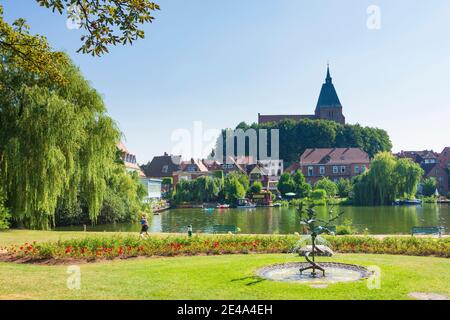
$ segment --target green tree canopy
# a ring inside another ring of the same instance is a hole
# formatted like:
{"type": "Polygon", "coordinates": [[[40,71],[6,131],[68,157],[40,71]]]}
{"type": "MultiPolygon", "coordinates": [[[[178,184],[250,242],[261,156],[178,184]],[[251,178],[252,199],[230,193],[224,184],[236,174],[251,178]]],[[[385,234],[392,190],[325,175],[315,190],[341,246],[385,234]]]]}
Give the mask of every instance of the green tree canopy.
{"type": "Polygon", "coordinates": [[[3,192],[0,187],[0,230],[5,229],[7,229],[9,226],[9,220],[11,216],[10,215],[8,210],[5,205],[5,198],[3,192]]]}
{"type": "Polygon", "coordinates": [[[340,198],[345,198],[349,197],[349,196],[352,191],[353,186],[351,181],[348,179],[340,178],[336,184],[337,189],[337,193],[340,198]]]}
{"type": "Polygon", "coordinates": [[[299,198],[303,198],[308,197],[311,191],[311,184],[307,183],[305,178],[302,172],[301,171],[297,171],[293,174],[292,178],[295,184],[295,192],[297,197],[299,198]]]}
{"type": "Polygon", "coordinates": [[[58,72],[68,81],[65,85],[55,82],[51,83],[45,78],[16,67],[15,62],[6,53],[0,71],[0,155],[0,182],[4,187],[8,205],[11,209],[13,220],[31,228],[48,228],[54,220],[54,215],[59,196],[65,195],[73,203],[81,193],[86,200],[90,218],[94,221],[100,212],[106,187],[106,180],[115,162],[116,144],[120,138],[120,133],[112,119],[107,115],[105,106],[100,96],[82,76],[78,69],[71,64],[58,66],[58,72]]]}
{"type": "MultiPolygon", "coordinates": [[[[108,47],[120,44],[124,45],[131,44],[138,39],[146,37],[142,25],[153,22],[154,18],[153,13],[160,8],[158,4],[148,0],[35,0],[38,4],[61,14],[66,11],[69,17],[78,23],[79,27],[85,31],[81,38],[82,46],[77,51],[95,56],[99,56],[108,52],[108,47]]],[[[27,71],[47,77],[54,81],[65,83],[69,81],[63,77],[60,71],[60,66],[68,63],[66,56],[59,52],[52,51],[45,37],[38,35],[31,35],[24,19],[20,18],[10,24],[3,19],[3,8],[0,4],[0,54],[3,58],[7,57],[10,63],[27,71]]]]}
{"type": "Polygon", "coordinates": [[[224,193],[226,199],[229,203],[234,204],[238,201],[237,200],[245,197],[247,188],[245,188],[236,175],[229,175],[225,178],[224,193]]]}
{"type": "Polygon", "coordinates": [[[325,177],[316,182],[314,186],[314,190],[319,189],[325,190],[328,196],[331,197],[335,197],[338,192],[338,189],[335,183],[327,178],[325,177]]]}
{"type": "Polygon", "coordinates": [[[296,191],[296,185],[292,177],[289,173],[283,173],[281,176],[277,186],[279,192],[283,195],[287,194],[288,193],[295,193],[296,191]]]}
{"type": "Polygon", "coordinates": [[[260,181],[256,181],[251,185],[250,189],[250,193],[254,194],[258,194],[262,192],[263,188],[263,186],[261,182],[260,181]]]}
{"type": "Polygon", "coordinates": [[[205,176],[203,176],[196,179],[194,189],[194,195],[195,199],[199,202],[209,202],[217,200],[218,197],[221,190],[221,179],[205,176]]]}
{"type": "Polygon", "coordinates": [[[410,160],[406,159],[397,160],[392,154],[385,152],[377,155],[372,162],[369,170],[355,179],[354,188],[354,197],[355,203],[362,205],[389,205],[399,197],[410,198],[415,196],[418,184],[423,173],[423,171],[418,164],[414,163],[410,160]]]}
{"type": "Polygon", "coordinates": [[[327,194],[326,190],[322,189],[314,189],[311,194],[311,198],[315,200],[320,200],[325,199],[327,198],[327,194]]]}
{"type": "Polygon", "coordinates": [[[436,178],[432,177],[425,179],[422,184],[422,194],[427,197],[430,197],[434,195],[438,186],[438,184],[436,178]]]}
{"type": "MultiPolygon", "coordinates": [[[[333,121],[321,120],[314,120],[306,119],[299,121],[289,119],[276,123],[268,123],[260,124],[254,123],[250,126],[244,122],[241,123],[235,128],[244,130],[253,129],[257,130],[257,137],[259,140],[259,134],[258,129],[279,129],[279,157],[284,160],[287,166],[298,160],[300,155],[308,148],[327,148],[338,147],[343,148],[352,147],[359,148],[368,153],[371,158],[380,152],[389,151],[392,149],[392,144],[386,131],[381,129],[348,124],[344,125],[339,124],[333,121]]],[[[222,135],[218,137],[218,141],[224,141],[226,130],[222,130],[222,135]]],[[[246,155],[248,155],[249,147],[248,139],[246,145],[246,155]]],[[[222,142],[223,154],[226,154],[225,143],[222,142]]],[[[270,150],[271,142],[269,133],[269,138],[268,145],[270,150]]]]}

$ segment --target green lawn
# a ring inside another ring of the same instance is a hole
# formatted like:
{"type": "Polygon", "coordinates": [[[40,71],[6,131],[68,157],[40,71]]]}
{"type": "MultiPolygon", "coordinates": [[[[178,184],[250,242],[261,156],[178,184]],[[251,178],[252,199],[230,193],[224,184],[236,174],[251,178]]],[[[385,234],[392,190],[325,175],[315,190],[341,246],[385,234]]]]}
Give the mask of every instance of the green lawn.
{"type": "Polygon", "coordinates": [[[105,262],[81,265],[81,290],[69,290],[66,286],[67,276],[67,266],[50,266],[0,263],[0,299],[406,299],[409,292],[431,292],[450,296],[450,259],[380,255],[338,255],[328,260],[365,265],[378,265],[382,271],[381,290],[368,290],[365,281],[330,285],[324,289],[316,289],[304,284],[294,284],[265,281],[255,283],[254,271],[262,266],[291,261],[299,261],[297,256],[276,254],[278,255],[245,255],[134,259],[130,260],[105,262]]]}
{"type": "MultiPolygon", "coordinates": [[[[366,285],[366,281],[330,285],[326,288],[319,289],[303,284],[293,284],[268,281],[255,282],[255,270],[266,265],[303,260],[289,254],[259,255],[209,256],[162,258],[143,258],[124,260],[105,261],[96,263],[81,264],[81,290],[69,290],[66,285],[69,274],[65,265],[54,266],[8,263],[0,263],[0,299],[406,299],[409,292],[428,292],[441,294],[450,297],[450,259],[385,255],[340,254],[326,260],[371,266],[375,265],[380,267],[382,271],[381,290],[369,290],[366,285]]],[[[13,230],[0,233],[0,246],[35,241],[45,241],[84,237],[94,233],[13,230]]],[[[115,233],[105,233],[110,236],[115,233]]]]}

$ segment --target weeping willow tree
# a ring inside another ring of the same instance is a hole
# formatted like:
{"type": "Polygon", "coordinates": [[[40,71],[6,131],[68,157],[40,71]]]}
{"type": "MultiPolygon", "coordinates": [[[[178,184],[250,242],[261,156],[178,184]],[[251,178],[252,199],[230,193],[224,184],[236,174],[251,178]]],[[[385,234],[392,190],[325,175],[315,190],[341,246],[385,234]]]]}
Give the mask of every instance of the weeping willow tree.
{"type": "Polygon", "coordinates": [[[52,226],[58,199],[63,196],[71,202],[77,201],[77,197],[81,196],[86,199],[90,218],[95,221],[101,208],[106,187],[107,178],[114,165],[116,144],[120,137],[120,133],[112,119],[106,115],[106,108],[100,96],[83,77],[78,69],[70,63],[60,64],[58,69],[67,82],[63,83],[52,81],[48,76],[31,73],[17,66],[7,53],[1,57],[0,84],[0,182],[6,196],[8,206],[15,224],[35,229],[47,229],[52,226]]]}
{"type": "Polygon", "coordinates": [[[408,159],[402,159],[398,160],[390,153],[384,152],[377,155],[372,162],[370,170],[357,177],[354,183],[354,199],[356,204],[363,205],[389,205],[398,198],[411,198],[415,196],[420,179],[424,172],[419,165],[408,159]]]}

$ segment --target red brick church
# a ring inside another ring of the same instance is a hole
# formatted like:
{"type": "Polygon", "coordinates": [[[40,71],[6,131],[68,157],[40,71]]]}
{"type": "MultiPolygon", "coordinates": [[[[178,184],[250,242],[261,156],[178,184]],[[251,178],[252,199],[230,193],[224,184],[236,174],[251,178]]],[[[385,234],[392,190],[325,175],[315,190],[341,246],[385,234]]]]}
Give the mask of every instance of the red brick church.
{"type": "Polygon", "coordinates": [[[332,78],[330,74],[329,66],[328,66],[326,79],[322,87],[314,115],[264,115],[258,114],[258,120],[259,124],[269,123],[273,122],[277,123],[287,119],[291,119],[297,121],[304,119],[319,119],[335,121],[341,124],[345,124],[345,118],[343,114],[343,109],[332,81],[332,78]]]}

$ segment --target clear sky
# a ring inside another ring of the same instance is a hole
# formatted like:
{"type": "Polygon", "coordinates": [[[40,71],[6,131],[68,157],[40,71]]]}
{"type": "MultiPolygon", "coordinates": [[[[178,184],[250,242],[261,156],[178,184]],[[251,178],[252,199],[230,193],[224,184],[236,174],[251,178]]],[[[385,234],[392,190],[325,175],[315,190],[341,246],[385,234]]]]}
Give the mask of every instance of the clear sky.
{"type": "Polygon", "coordinates": [[[162,0],[158,2],[163,10],[156,13],[156,21],[145,28],[147,37],[131,46],[113,48],[109,55],[97,58],[74,53],[80,45],[81,30],[71,30],[66,27],[66,18],[38,6],[35,0],[0,0],[4,7],[7,21],[24,16],[32,28],[32,32],[46,35],[54,48],[68,52],[86,77],[103,96],[110,114],[118,123],[126,138],[125,142],[129,150],[136,154],[140,163],[145,163],[155,155],[172,150],[171,133],[178,128],[193,130],[193,121],[202,121],[205,129],[233,127],[242,121],[256,122],[258,112],[265,114],[306,114],[313,113],[326,72],[326,62],[330,61],[332,76],[348,122],[383,128],[389,132],[394,145],[394,151],[417,149],[432,149],[439,151],[450,144],[450,2],[446,0],[421,1],[393,0],[275,0],[162,0]],[[377,5],[381,10],[381,29],[375,30],[367,28],[367,7],[377,5]]]}

